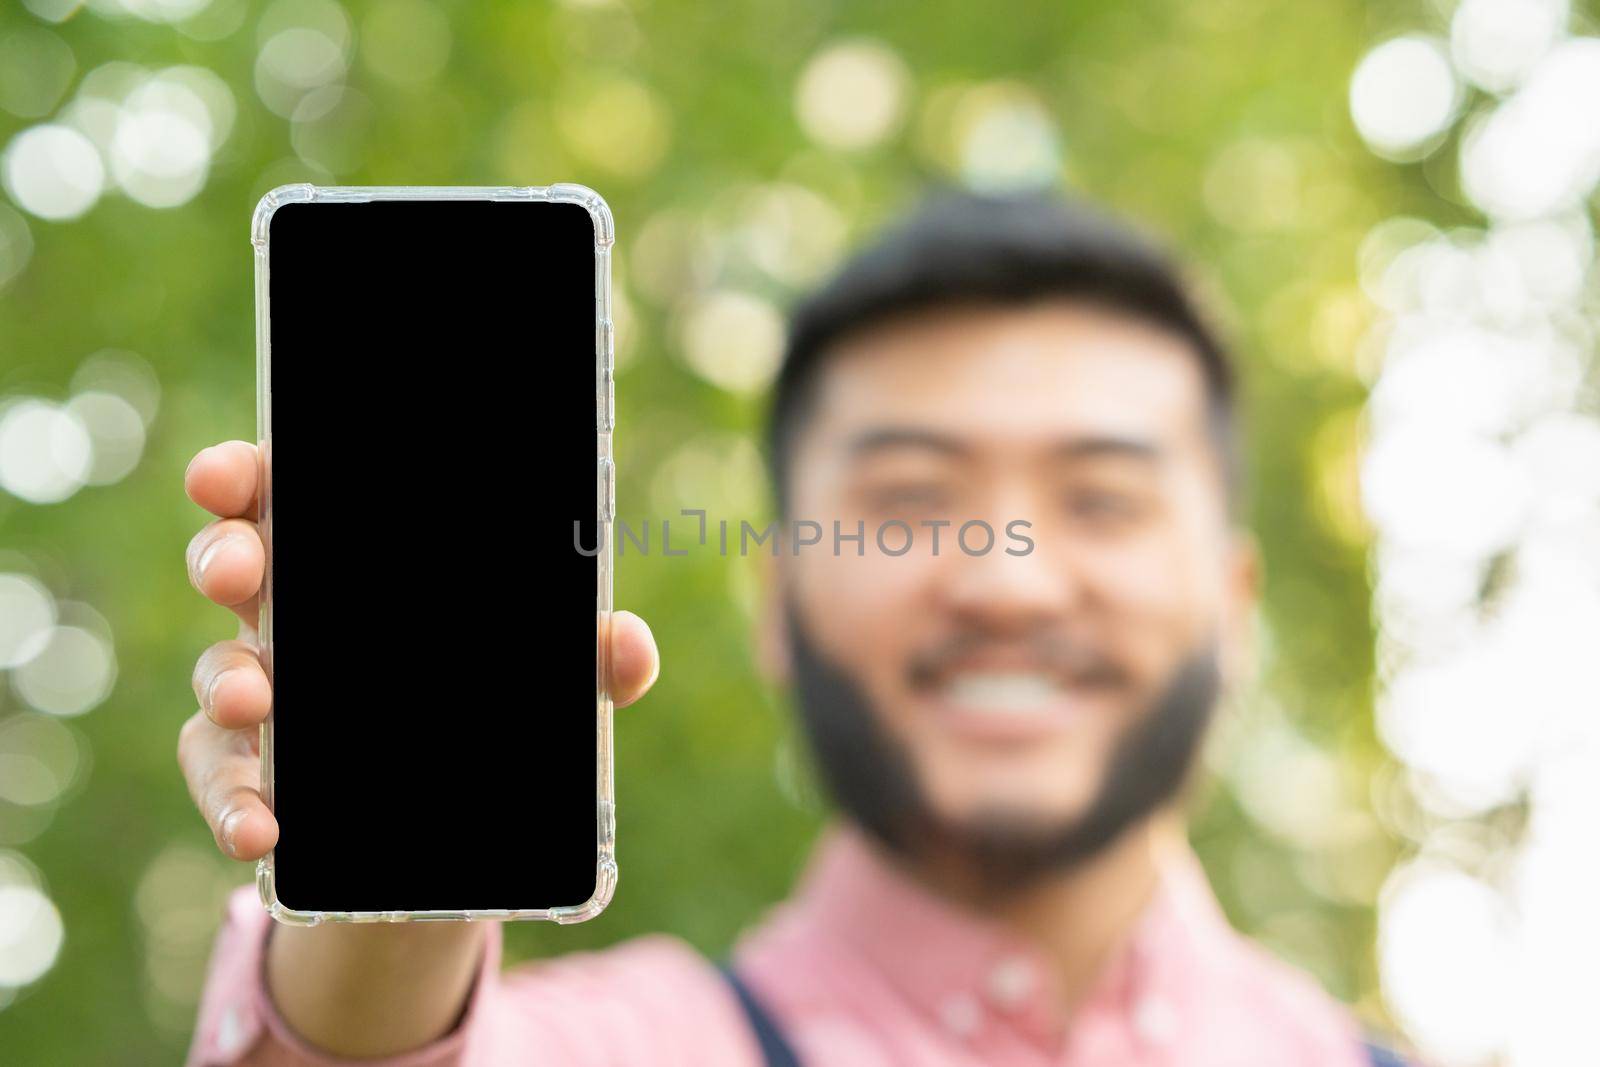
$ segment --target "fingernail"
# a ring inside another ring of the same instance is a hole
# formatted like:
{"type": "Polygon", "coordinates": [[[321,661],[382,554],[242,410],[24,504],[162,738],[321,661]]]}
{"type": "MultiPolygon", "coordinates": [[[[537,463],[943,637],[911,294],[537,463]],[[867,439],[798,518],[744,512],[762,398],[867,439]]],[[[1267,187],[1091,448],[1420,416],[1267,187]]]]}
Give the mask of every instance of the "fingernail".
{"type": "Polygon", "coordinates": [[[234,667],[220,672],[213,676],[206,687],[203,698],[203,706],[209,715],[214,708],[215,695],[221,680],[233,671],[234,667]]]}
{"type": "Polygon", "coordinates": [[[237,539],[230,535],[226,535],[214,541],[204,549],[196,563],[197,579],[203,582],[204,576],[222,548],[237,539]]]}
{"type": "Polygon", "coordinates": [[[237,855],[237,846],[235,840],[235,836],[247,813],[242,809],[237,809],[225,816],[221,824],[221,832],[224,846],[230,855],[237,855]]]}
{"type": "MultiPolygon", "coordinates": [[[[657,648],[652,671],[649,680],[646,684],[646,689],[652,687],[659,678],[661,669],[661,657],[657,648]]],[[[644,627],[646,633],[650,638],[651,646],[655,645],[652,628],[643,619],[639,619],[640,624],[644,627]]]]}

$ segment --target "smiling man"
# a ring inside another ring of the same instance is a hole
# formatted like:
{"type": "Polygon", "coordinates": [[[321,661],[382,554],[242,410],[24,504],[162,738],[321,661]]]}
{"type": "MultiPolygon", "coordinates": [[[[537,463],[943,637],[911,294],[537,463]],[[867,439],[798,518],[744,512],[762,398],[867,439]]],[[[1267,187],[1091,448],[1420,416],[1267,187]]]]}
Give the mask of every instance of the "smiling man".
{"type": "MultiPolygon", "coordinates": [[[[1164,255],[1122,223],[1049,196],[940,193],[883,236],[796,310],[773,404],[769,453],[782,517],[866,537],[775,556],[760,643],[765,667],[792,685],[817,764],[838,808],[794,894],[742,938],[724,969],[666,933],[499,973],[499,929],[483,923],[277,929],[242,889],[218,940],[191,1064],[331,1064],[368,1056],[395,1065],[573,1064],[1110,1065],[1354,1067],[1391,1062],[1313,982],[1268,956],[1229,929],[1186,842],[1180,798],[1220,692],[1246,670],[1259,570],[1251,539],[1238,524],[1233,383],[1225,354],[1164,255]],[[973,520],[1023,535],[989,545],[957,536],[973,520]]],[[[226,852],[247,861],[271,848],[277,827],[251,791],[249,734],[270,707],[270,686],[246,645],[232,643],[202,656],[194,683],[205,706],[184,730],[179,756],[201,808],[226,852]]],[[[202,451],[186,477],[191,497],[220,516],[190,546],[195,584],[215,601],[248,605],[261,576],[259,539],[206,553],[217,538],[247,529],[255,466],[251,446],[234,443],[202,451]]],[[[615,688],[625,702],[643,694],[656,674],[655,646],[642,622],[624,613],[615,628],[615,688]]]]}

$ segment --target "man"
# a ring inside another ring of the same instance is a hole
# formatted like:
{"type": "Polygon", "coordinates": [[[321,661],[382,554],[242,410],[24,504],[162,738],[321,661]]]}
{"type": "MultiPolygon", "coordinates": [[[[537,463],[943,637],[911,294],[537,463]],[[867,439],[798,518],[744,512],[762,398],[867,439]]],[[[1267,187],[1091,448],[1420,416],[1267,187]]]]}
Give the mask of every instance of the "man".
{"type": "MultiPolygon", "coordinates": [[[[504,1064],[1148,1065],[1350,1067],[1378,1060],[1342,1007],[1229,930],[1186,843],[1178,800],[1220,689],[1246,670],[1259,567],[1251,539],[1235,522],[1234,390],[1227,359],[1164,256],[1122,224],[1046,196],[942,193],[859,256],[796,311],[774,401],[768,444],[781,517],[826,533],[770,561],[769,606],[759,635],[765,667],[792,684],[819,769],[839,809],[793,896],[739,941],[726,972],[666,934],[499,973],[499,928],[489,924],[274,927],[246,888],[233,899],[210,972],[191,1064],[327,1064],[367,1056],[395,1065],[504,1064]]],[[[190,545],[191,577],[204,594],[239,611],[247,632],[201,656],[193,683],[202,708],[184,729],[178,754],[196,800],[228,855],[252,861],[273,846],[277,827],[256,792],[252,737],[272,698],[250,644],[263,554],[252,524],[254,449],[236,441],[200,452],[185,475],[190,497],[220,517],[190,545]]],[[[623,705],[644,694],[658,671],[648,627],[624,612],[615,625],[614,689],[623,705]]]]}

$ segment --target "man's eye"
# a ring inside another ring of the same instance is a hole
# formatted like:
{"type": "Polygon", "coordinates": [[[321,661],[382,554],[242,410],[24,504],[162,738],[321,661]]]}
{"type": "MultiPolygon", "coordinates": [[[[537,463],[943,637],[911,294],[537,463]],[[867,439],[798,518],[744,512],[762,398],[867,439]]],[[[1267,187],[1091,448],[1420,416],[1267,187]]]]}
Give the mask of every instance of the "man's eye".
{"type": "Polygon", "coordinates": [[[877,509],[886,513],[898,513],[907,512],[920,513],[939,510],[948,506],[950,496],[942,487],[931,485],[901,485],[877,488],[869,493],[869,498],[877,509]]]}
{"type": "Polygon", "coordinates": [[[1129,493],[1101,490],[1080,490],[1069,494],[1067,500],[1068,510],[1074,517],[1089,521],[1105,523],[1132,521],[1141,516],[1145,509],[1140,499],[1129,493]]]}

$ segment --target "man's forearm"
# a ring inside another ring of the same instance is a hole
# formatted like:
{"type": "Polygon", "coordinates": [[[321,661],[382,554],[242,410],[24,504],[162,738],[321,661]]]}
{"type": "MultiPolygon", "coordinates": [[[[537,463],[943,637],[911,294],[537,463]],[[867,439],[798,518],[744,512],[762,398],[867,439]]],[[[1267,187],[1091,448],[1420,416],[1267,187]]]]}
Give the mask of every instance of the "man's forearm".
{"type": "Polygon", "coordinates": [[[472,988],[488,930],[483,922],[425,922],[400,924],[335,924],[313,927],[279,926],[272,931],[267,954],[267,982],[273,1001],[289,1026],[311,1045],[348,1058],[393,1055],[426,1045],[447,1033],[459,1018],[472,988]]]}

